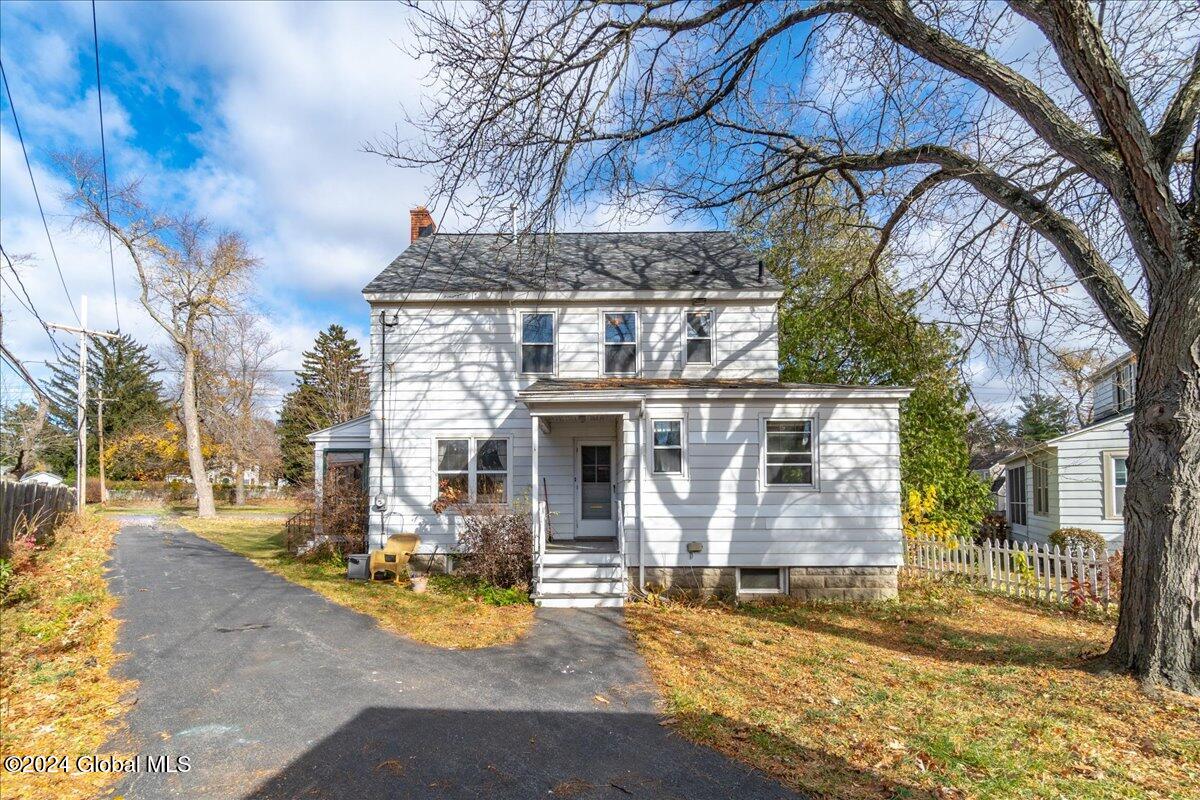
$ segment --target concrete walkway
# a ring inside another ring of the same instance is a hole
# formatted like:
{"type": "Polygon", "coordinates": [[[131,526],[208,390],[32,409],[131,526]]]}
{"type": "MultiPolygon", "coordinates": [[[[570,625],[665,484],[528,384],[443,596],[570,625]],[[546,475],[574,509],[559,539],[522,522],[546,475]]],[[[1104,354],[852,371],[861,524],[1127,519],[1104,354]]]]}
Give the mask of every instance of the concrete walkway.
{"type": "Polygon", "coordinates": [[[131,775],[117,789],[128,798],[542,798],[793,798],[777,784],[710,750],[689,744],[658,723],[653,688],[617,611],[539,610],[534,629],[515,645],[472,651],[450,651],[416,643],[379,629],[370,618],[334,604],[164,520],[126,520],[115,549],[110,580],[124,622],[118,648],[129,654],[119,671],[141,682],[129,720],[128,752],[189,756],[189,773],[131,775]]]}

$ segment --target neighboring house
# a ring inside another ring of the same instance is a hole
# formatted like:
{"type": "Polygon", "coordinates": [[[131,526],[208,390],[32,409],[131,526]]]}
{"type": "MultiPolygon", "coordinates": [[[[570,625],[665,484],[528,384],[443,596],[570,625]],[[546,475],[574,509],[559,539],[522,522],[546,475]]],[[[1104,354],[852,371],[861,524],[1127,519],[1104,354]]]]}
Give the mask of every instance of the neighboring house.
{"type": "Polygon", "coordinates": [[[1002,495],[1014,538],[1045,543],[1052,532],[1061,527],[1073,527],[1093,530],[1105,536],[1110,550],[1122,547],[1124,533],[1123,510],[1129,443],[1128,425],[1131,418],[1136,385],[1136,360],[1130,353],[1111,362],[1091,376],[1094,403],[1093,422],[1088,426],[1052,439],[1009,457],[1004,462],[1006,477],[1002,495]]]}
{"type": "Polygon", "coordinates": [[[650,587],[861,599],[894,596],[902,557],[898,415],[905,388],[785,384],[778,381],[777,284],[749,250],[728,232],[572,233],[537,236],[435,234],[427,211],[413,211],[411,245],[363,290],[371,312],[371,416],[313,433],[317,475],[370,451],[361,473],[369,488],[371,547],[397,531],[419,533],[422,552],[454,550],[459,519],[454,512],[434,513],[433,503],[450,488],[477,502],[531,510],[535,541],[534,599],[542,605],[620,605],[628,592],[650,587]]]}
{"type": "Polygon", "coordinates": [[[55,473],[44,471],[35,471],[27,473],[21,477],[19,483],[36,483],[48,486],[56,486],[63,485],[63,478],[55,473]]]}

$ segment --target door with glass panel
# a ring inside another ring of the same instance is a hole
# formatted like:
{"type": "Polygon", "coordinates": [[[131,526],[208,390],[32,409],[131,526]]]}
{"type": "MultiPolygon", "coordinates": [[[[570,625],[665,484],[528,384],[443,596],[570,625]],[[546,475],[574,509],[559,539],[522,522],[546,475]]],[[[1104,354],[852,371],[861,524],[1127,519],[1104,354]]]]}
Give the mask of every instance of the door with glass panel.
{"type": "Polygon", "coordinates": [[[612,538],[616,536],[616,515],[614,499],[614,442],[601,440],[579,441],[576,446],[576,538],[612,538]]]}

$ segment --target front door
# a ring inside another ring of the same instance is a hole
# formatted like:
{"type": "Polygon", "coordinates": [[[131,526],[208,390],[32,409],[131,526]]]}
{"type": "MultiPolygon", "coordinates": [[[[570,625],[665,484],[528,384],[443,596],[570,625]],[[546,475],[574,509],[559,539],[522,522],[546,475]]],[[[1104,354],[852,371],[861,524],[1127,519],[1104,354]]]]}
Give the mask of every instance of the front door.
{"type": "Polygon", "coordinates": [[[612,441],[578,441],[576,448],[576,538],[612,538],[616,536],[616,512],[614,500],[614,445],[612,441]]]}

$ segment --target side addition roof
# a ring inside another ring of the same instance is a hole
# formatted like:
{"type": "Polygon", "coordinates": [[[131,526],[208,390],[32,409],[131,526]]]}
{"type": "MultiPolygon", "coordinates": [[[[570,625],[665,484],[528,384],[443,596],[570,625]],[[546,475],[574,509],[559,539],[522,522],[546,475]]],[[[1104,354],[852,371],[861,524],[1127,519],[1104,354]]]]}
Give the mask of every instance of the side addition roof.
{"type": "Polygon", "coordinates": [[[505,234],[437,234],[417,239],[362,290],[368,300],[395,300],[411,294],[441,293],[455,295],[505,293],[651,291],[754,291],[779,295],[780,285],[766,272],[759,281],[759,258],[733,234],[725,231],[696,232],[614,233],[561,233],[513,237],[505,234]]]}

